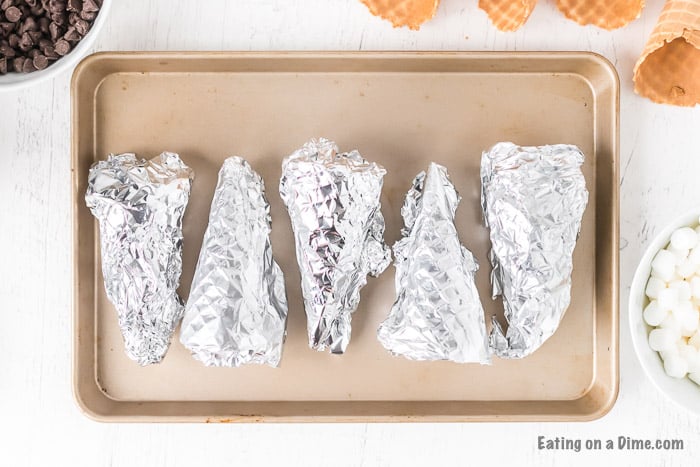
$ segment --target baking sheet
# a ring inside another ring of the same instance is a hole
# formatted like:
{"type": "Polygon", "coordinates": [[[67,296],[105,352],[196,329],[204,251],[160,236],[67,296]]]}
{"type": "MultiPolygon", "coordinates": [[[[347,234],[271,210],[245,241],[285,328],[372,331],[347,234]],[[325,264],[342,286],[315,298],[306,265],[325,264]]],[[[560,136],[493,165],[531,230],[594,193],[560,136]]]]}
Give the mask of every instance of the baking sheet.
{"type": "Polygon", "coordinates": [[[613,405],[618,389],[618,81],[613,67],[604,59],[591,53],[103,53],[86,58],[73,76],[73,136],[75,291],[74,393],[82,409],[93,418],[108,421],[353,421],[586,420],[603,416],[613,405]],[[583,170],[591,196],[574,259],[572,303],[557,333],[535,354],[523,360],[497,360],[489,367],[438,362],[413,362],[388,355],[375,338],[376,329],[394,301],[393,267],[363,288],[360,306],[353,318],[353,337],[347,353],[340,357],[308,350],[299,280],[289,219],[277,192],[282,159],[313,136],[334,139],[343,150],[355,149],[388,169],[382,198],[388,244],[399,239],[401,203],[414,176],[432,161],[445,165],[463,198],[455,221],[462,241],[482,264],[476,281],[488,316],[495,313],[502,317],[501,303],[490,299],[487,231],[482,224],[479,203],[479,166],[481,150],[506,139],[521,145],[568,143],[579,145],[587,157],[583,170]],[[289,303],[288,336],[281,367],[207,368],[191,358],[176,338],[162,364],[141,368],[125,356],[114,310],[106,298],[101,278],[97,226],[83,201],[90,164],[110,153],[133,151],[150,157],[166,150],[177,152],[197,173],[184,223],[184,262],[180,293],[186,299],[203,235],[219,167],[228,155],[243,155],[264,178],[273,219],[272,250],[285,274],[289,303]]]}

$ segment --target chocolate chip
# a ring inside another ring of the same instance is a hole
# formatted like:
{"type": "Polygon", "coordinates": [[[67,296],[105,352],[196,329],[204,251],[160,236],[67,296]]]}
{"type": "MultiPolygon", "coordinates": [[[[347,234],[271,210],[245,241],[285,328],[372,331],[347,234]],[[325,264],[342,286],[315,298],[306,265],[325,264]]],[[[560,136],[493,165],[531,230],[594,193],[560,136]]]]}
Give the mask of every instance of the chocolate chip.
{"type": "Polygon", "coordinates": [[[92,12],[84,10],[80,12],[80,18],[87,21],[92,21],[96,18],[97,14],[97,12],[92,12]]]}
{"type": "Polygon", "coordinates": [[[61,26],[65,25],[67,21],[67,18],[64,12],[51,12],[50,17],[52,21],[61,26]]]}
{"type": "Polygon", "coordinates": [[[29,31],[35,31],[39,30],[39,28],[38,24],[34,18],[30,16],[21,24],[19,32],[22,34],[29,31]]]}
{"type": "Polygon", "coordinates": [[[34,43],[29,33],[28,32],[23,34],[22,33],[18,46],[21,51],[26,52],[31,49],[34,44],[34,43]]]}
{"type": "Polygon", "coordinates": [[[28,59],[26,59],[23,64],[22,71],[22,72],[26,73],[30,73],[31,72],[36,71],[36,67],[34,65],[32,60],[28,59]]]}
{"type": "Polygon", "coordinates": [[[49,62],[48,58],[44,55],[38,54],[33,59],[33,64],[36,69],[39,70],[45,69],[48,66],[49,62]]]}
{"type": "Polygon", "coordinates": [[[33,8],[37,6],[38,4],[40,7],[40,3],[36,0],[24,0],[27,5],[31,8],[33,8]]]}
{"type": "Polygon", "coordinates": [[[68,0],[67,5],[67,9],[68,11],[77,12],[81,11],[83,9],[82,0],[68,0]]]}
{"type": "Polygon", "coordinates": [[[62,12],[66,11],[66,2],[63,0],[49,0],[48,8],[51,13],[62,12]]]}
{"type": "Polygon", "coordinates": [[[94,13],[99,11],[100,6],[93,0],[84,0],[83,5],[82,11],[87,12],[94,13]]]}
{"type": "Polygon", "coordinates": [[[18,35],[13,33],[14,34],[10,34],[8,38],[8,42],[13,49],[15,49],[18,47],[20,38],[18,35]]]}
{"type": "Polygon", "coordinates": [[[62,29],[57,23],[53,22],[52,21],[49,25],[49,31],[51,40],[55,42],[56,41],[62,36],[64,31],[62,29]]]}
{"type": "Polygon", "coordinates": [[[39,50],[35,49],[32,49],[28,51],[27,56],[28,58],[32,59],[39,54],[39,50]]]}
{"type": "Polygon", "coordinates": [[[14,23],[18,22],[21,18],[22,17],[22,13],[20,9],[15,6],[11,6],[5,10],[5,16],[8,21],[14,23]]]}
{"type": "Polygon", "coordinates": [[[14,48],[10,46],[9,42],[5,40],[1,40],[3,41],[0,41],[0,54],[4,56],[5,57],[11,58],[15,57],[16,53],[14,48]]]}
{"type": "Polygon", "coordinates": [[[32,40],[34,44],[38,44],[39,41],[42,37],[42,33],[39,31],[29,31],[28,33],[32,40]]]}
{"type": "Polygon", "coordinates": [[[49,33],[50,18],[41,16],[38,21],[40,31],[46,35],[49,33]]]}
{"type": "Polygon", "coordinates": [[[82,37],[78,32],[74,26],[70,26],[67,30],[64,36],[63,37],[64,39],[71,42],[75,42],[79,41],[82,37]]]}
{"type": "Polygon", "coordinates": [[[0,36],[5,37],[9,36],[12,30],[13,31],[15,27],[15,23],[5,22],[0,22],[0,36]]]}
{"type": "Polygon", "coordinates": [[[7,73],[8,71],[8,66],[7,59],[4,57],[0,57],[0,75],[3,75],[7,73]]]}
{"type": "Polygon", "coordinates": [[[71,46],[67,40],[61,39],[56,42],[54,48],[55,46],[55,51],[58,55],[63,56],[64,56],[71,51],[71,46]]]}
{"type": "Polygon", "coordinates": [[[81,36],[85,36],[89,30],[90,26],[88,22],[82,19],[78,19],[75,24],[74,26],[76,30],[80,35],[81,36]]]}
{"type": "Polygon", "coordinates": [[[0,10],[6,10],[12,6],[15,6],[16,4],[16,0],[2,0],[2,2],[0,2],[0,10]]]}
{"type": "Polygon", "coordinates": [[[13,67],[15,71],[21,72],[23,67],[24,61],[27,59],[24,57],[17,57],[13,59],[13,67]]]}
{"type": "Polygon", "coordinates": [[[56,59],[60,57],[55,51],[55,50],[52,44],[43,48],[42,51],[45,56],[50,59],[56,59]]]}
{"type": "Polygon", "coordinates": [[[44,14],[45,10],[44,9],[40,4],[30,8],[30,13],[35,16],[38,17],[44,14]]]}

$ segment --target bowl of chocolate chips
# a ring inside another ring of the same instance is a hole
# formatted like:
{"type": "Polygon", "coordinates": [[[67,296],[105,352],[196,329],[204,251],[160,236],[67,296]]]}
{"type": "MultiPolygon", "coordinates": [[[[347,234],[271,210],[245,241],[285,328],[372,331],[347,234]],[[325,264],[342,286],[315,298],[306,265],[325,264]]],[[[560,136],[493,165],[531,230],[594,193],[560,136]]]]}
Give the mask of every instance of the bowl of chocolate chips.
{"type": "Polygon", "coordinates": [[[0,0],[0,91],[15,89],[48,79],[74,67],[81,58],[87,54],[106,19],[111,0],[0,0]]]}

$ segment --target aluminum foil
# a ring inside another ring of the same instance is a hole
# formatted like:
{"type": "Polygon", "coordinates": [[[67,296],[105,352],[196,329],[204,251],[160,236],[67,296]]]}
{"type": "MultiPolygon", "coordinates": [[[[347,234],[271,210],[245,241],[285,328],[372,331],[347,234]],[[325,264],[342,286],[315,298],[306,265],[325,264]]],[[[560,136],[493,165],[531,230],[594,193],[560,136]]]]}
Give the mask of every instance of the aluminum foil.
{"type": "Polygon", "coordinates": [[[426,173],[422,172],[414,179],[412,187],[407,194],[401,211],[405,226],[401,238],[394,246],[397,298],[387,319],[380,325],[377,335],[382,345],[394,355],[400,355],[413,360],[450,360],[458,363],[475,362],[486,364],[490,362],[484,313],[475,283],[475,276],[478,265],[472,253],[460,243],[454,221],[455,212],[461,199],[450,180],[445,167],[432,163],[426,173]]]}
{"type": "Polygon", "coordinates": [[[211,206],[208,226],[205,233],[181,329],[180,342],[192,352],[194,357],[209,366],[221,366],[236,367],[247,363],[266,364],[275,367],[279,365],[286,333],[287,303],[283,273],[273,258],[269,236],[271,231],[270,208],[264,194],[264,182],[245,160],[237,156],[226,159],[219,173],[218,181],[211,206]]]}
{"type": "Polygon", "coordinates": [[[483,153],[481,165],[482,205],[486,224],[490,229],[493,297],[502,296],[508,328],[505,334],[494,317],[490,345],[496,355],[503,358],[522,358],[537,350],[556,330],[570,302],[572,257],[588,198],[584,177],[580,169],[585,157],[576,146],[562,144],[537,147],[519,147],[511,143],[500,143],[483,153]]]}
{"type": "Polygon", "coordinates": [[[86,204],[99,222],[100,230],[102,269],[107,296],[116,309],[127,355],[141,365],[159,363],[167,352],[173,332],[182,317],[183,304],[177,293],[182,266],[182,218],[188,202],[194,174],[181,160],[177,154],[165,152],[150,161],[139,159],[133,154],[110,155],[107,161],[99,161],[90,168],[86,204]]]}
{"type": "Polygon", "coordinates": [[[367,274],[377,276],[389,265],[390,251],[383,241],[384,221],[380,208],[380,197],[385,171],[381,166],[367,161],[356,151],[339,154],[337,144],[325,139],[311,141],[283,161],[280,195],[287,207],[294,231],[298,264],[300,269],[310,348],[322,351],[327,349],[336,354],[345,352],[351,336],[351,315],[359,304],[360,290],[366,283],[367,274]]]}

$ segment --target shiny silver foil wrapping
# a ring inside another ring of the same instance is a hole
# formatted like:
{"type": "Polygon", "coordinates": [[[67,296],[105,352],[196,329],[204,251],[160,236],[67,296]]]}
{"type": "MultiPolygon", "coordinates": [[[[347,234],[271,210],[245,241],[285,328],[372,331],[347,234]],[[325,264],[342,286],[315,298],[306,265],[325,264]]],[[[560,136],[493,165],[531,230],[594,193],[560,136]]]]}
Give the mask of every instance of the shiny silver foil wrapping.
{"type": "Polygon", "coordinates": [[[475,362],[486,364],[490,362],[484,312],[475,283],[475,276],[478,265],[472,253],[460,243],[454,221],[455,212],[461,199],[450,180],[446,168],[432,163],[427,172],[419,173],[407,195],[401,211],[405,226],[401,238],[394,246],[397,298],[387,319],[380,325],[377,335],[382,345],[394,355],[400,355],[413,360],[448,360],[459,363],[475,362]]]}
{"type": "Polygon", "coordinates": [[[218,181],[211,206],[208,226],[205,233],[181,328],[180,342],[192,352],[194,357],[209,366],[221,366],[236,367],[247,363],[266,364],[275,367],[279,365],[286,333],[287,303],[283,273],[273,258],[269,235],[271,231],[270,208],[264,194],[264,182],[243,158],[231,157],[226,159],[219,173],[218,181]]]}
{"type": "Polygon", "coordinates": [[[99,222],[100,230],[102,269],[107,296],[116,309],[127,355],[141,365],[159,363],[166,353],[173,333],[183,314],[183,304],[176,292],[182,268],[182,219],[188,202],[194,174],[181,160],[177,154],[166,152],[149,161],[137,158],[134,154],[109,155],[108,160],[95,163],[90,170],[85,202],[99,222]]]}
{"type": "Polygon", "coordinates": [[[481,162],[482,204],[486,225],[490,228],[493,297],[502,296],[508,328],[505,334],[494,317],[490,345],[496,355],[503,358],[522,358],[537,350],[556,330],[570,302],[572,258],[588,196],[581,168],[585,157],[576,146],[562,144],[537,147],[519,147],[511,143],[500,143],[483,153],[481,162]]]}
{"type": "Polygon", "coordinates": [[[336,354],[345,353],[351,334],[351,315],[359,304],[360,290],[366,283],[367,274],[377,276],[389,265],[390,252],[383,239],[384,221],[380,208],[380,198],[385,170],[375,163],[368,162],[356,151],[339,154],[336,144],[325,139],[311,141],[284,160],[279,192],[288,210],[294,232],[298,264],[300,269],[310,348],[322,351],[327,349],[336,354]]]}

